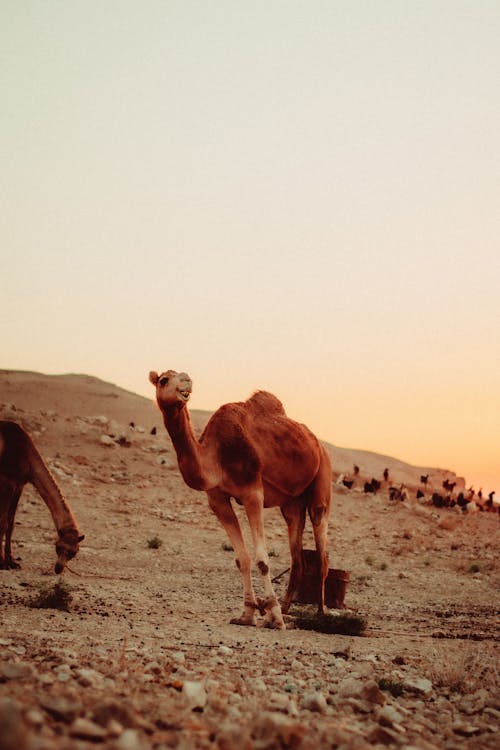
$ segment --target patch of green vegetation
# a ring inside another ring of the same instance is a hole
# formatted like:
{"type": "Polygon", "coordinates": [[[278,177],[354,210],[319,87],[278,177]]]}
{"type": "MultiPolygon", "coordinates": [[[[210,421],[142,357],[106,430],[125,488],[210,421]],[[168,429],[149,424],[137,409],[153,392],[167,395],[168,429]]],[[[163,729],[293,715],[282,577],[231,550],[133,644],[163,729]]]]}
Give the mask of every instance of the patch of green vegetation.
{"type": "Polygon", "coordinates": [[[293,614],[295,626],[300,629],[317,631],[326,633],[356,636],[360,636],[364,633],[367,624],[365,619],[361,616],[345,613],[327,613],[323,615],[318,615],[314,609],[309,609],[305,608],[295,608],[293,614]]]}
{"type": "Polygon", "coordinates": [[[162,545],[162,540],[157,536],[155,536],[147,541],[148,548],[153,549],[159,549],[162,545]]]}
{"type": "Polygon", "coordinates": [[[41,608],[56,609],[68,612],[70,611],[70,604],[73,598],[70,592],[71,588],[68,584],[60,579],[52,586],[41,586],[37,595],[31,601],[29,606],[35,608],[41,608]]]}
{"type": "Polygon", "coordinates": [[[400,697],[404,691],[404,687],[402,683],[390,679],[382,678],[378,682],[379,688],[390,693],[394,697],[400,697]]]}

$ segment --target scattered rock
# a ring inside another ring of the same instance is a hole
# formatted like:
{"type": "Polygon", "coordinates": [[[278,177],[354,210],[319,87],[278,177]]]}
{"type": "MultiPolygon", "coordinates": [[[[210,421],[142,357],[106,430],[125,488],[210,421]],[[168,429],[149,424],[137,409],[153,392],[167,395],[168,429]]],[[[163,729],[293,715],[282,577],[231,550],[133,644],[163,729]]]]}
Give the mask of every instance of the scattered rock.
{"type": "Polygon", "coordinates": [[[303,697],[301,705],[304,708],[314,712],[326,713],[327,709],[327,702],[325,697],[320,691],[315,691],[310,693],[306,693],[303,697]]]}
{"type": "Polygon", "coordinates": [[[34,674],[34,670],[31,664],[26,662],[4,662],[0,664],[0,682],[12,680],[12,681],[23,680],[30,677],[34,674]]]}
{"type": "Polygon", "coordinates": [[[79,703],[64,696],[59,696],[45,695],[40,698],[40,704],[51,716],[57,720],[69,723],[75,720],[82,708],[79,703]]]}
{"type": "Polygon", "coordinates": [[[367,739],[370,744],[374,745],[379,743],[385,745],[401,745],[403,741],[399,734],[390,728],[384,726],[378,725],[368,734],[367,739]]]}
{"type": "Polygon", "coordinates": [[[265,748],[278,748],[282,747],[291,748],[299,748],[302,742],[303,737],[307,730],[307,726],[303,723],[279,713],[269,712],[264,712],[256,721],[252,728],[251,735],[257,741],[255,746],[265,748]]]}
{"type": "Polygon", "coordinates": [[[431,681],[425,678],[414,677],[406,677],[403,682],[403,686],[407,691],[418,695],[422,695],[425,697],[429,697],[432,693],[433,687],[431,681]]]}
{"type": "Polygon", "coordinates": [[[461,721],[457,721],[452,725],[452,729],[454,733],[460,736],[464,737],[468,737],[475,736],[481,734],[481,729],[478,727],[468,723],[461,721]]]}
{"type": "Polygon", "coordinates": [[[206,705],[207,701],[207,695],[204,687],[201,682],[193,681],[184,681],[182,689],[182,694],[184,695],[189,706],[194,711],[202,711],[206,705]]]}
{"type": "Polygon", "coordinates": [[[69,732],[70,736],[94,742],[100,741],[106,738],[107,734],[106,730],[102,727],[89,719],[77,717],[70,727],[69,732]]]}
{"type": "Polygon", "coordinates": [[[389,705],[384,705],[379,711],[377,717],[378,720],[381,725],[391,727],[400,724],[403,720],[402,715],[393,707],[389,705]]]}

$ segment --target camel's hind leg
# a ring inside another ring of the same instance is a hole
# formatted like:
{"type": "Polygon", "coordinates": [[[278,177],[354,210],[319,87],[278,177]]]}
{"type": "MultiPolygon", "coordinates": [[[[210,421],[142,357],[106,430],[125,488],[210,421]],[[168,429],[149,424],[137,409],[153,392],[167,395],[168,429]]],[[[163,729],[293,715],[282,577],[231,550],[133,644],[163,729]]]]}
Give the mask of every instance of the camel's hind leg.
{"type": "Polygon", "coordinates": [[[291,567],[289,581],[286,594],[282,602],[282,612],[286,614],[288,611],[297,594],[303,571],[302,551],[303,547],[302,543],[306,512],[305,502],[303,498],[294,499],[293,499],[281,507],[282,514],[287,524],[288,530],[291,559],[291,567]]]}
{"type": "Polygon", "coordinates": [[[231,619],[232,624],[256,626],[256,610],[258,606],[253,589],[251,577],[251,558],[243,537],[238,519],[234,512],[229,495],[215,489],[207,492],[210,507],[226,531],[236,555],[236,564],[242,574],[244,593],[244,607],[241,617],[231,619]]]}
{"type": "Polygon", "coordinates": [[[321,456],[320,465],[316,477],[308,489],[308,497],[307,506],[312,525],[319,561],[318,606],[318,614],[325,614],[325,583],[328,572],[328,528],[332,489],[332,474],[330,458],[325,448],[321,446],[321,456]]]}

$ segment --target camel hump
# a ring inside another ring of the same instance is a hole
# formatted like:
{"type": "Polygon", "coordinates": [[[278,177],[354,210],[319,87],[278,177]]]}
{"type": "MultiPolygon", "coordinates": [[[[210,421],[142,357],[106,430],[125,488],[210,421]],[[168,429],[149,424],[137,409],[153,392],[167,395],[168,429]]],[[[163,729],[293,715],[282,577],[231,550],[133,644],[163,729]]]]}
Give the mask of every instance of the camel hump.
{"type": "Polygon", "coordinates": [[[246,402],[246,406],[256,414],[268,415],[275,414],[285,415],[285,410],[281,401],[270,392],[259,390],[254,393],[246,402]]]}

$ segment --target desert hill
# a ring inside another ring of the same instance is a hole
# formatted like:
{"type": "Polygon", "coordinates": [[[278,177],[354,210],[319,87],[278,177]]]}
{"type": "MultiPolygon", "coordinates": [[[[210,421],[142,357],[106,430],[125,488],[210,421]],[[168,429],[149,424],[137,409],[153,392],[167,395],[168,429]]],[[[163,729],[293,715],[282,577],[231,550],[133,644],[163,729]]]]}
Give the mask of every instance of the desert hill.
{"type": "MultiPolygon", "coordinates": [[[[54,412],[62,417],[94,417],[103,415],[125,426],[132,422],[148,430],[155,426],[163,431],[163,423],[153,397],[148,399],[107,382],[86,374],[49,375],[27,371],[0,370],[0,418],[17,418],[22,424],[24,412],[54,412]]],[[[465,487],[465,482],[452,471],[437,468],[413,466],[395,458],[359,449],[348,449],[325,443],[330,453],[335,478],[342,474],[351,476],[354,465],[360,466],[360,478],[382,478],[384,470],[388,467],[392,482],[414,489],[420,485],[420,475],[429,475],[429,483],[439,489],[446,478],[457,482],[457,489],[465,487]]],[[[200,433],[210,416],[211,412],[193,409],[189,411],[195,431],[200,433]]]]}

